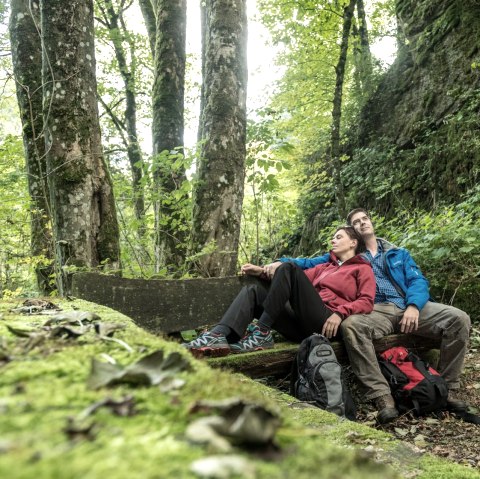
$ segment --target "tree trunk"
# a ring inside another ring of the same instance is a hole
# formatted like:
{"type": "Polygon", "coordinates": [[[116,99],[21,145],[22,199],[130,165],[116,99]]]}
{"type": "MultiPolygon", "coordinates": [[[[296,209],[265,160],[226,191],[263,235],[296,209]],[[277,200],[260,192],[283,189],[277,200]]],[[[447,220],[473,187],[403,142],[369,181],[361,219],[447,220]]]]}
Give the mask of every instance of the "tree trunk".
{"type": "MultiPolygon", "coordinates": [[[[203,80],[205,77],[205,69],[206,39],[206,9],[205,5],[202,1],[200,5],[201,23],[201,74],[203,80]]],[[[197,142],[201,141],[203,137],[202,127],[203,123],[203,114],[205,102],[204,95],[205,94],[204,89],[205,83],[206,82],[202,81],[200,95],[200,100],[199,119],[197,137],[197,142]]]]}
{"type": "Polygon", "coordinates": [[[192,241],[193,245],[192,252],[198,255],[197,266],[201,273],[208,276],[219,276],[231,274],[236,271],[244,182],[245,147],[246,135],[246,99],[247,77],[246,52],[247,34],[246,0],[206,0],[206,14],[204,86],[204,103],[200,129],[203,141],[194,200],[192,241]]]}
{"type": "Polygon", "coordinates": [[[135,76],[136,72],[135,60],[133,54],[130,66],[127,61],[127,55],[124,47],[124,43],[128,43],[132,51],[134,48],[124,27],[123,16],[123,11],[116,12],[111,0],[107,0],[105,3],[106,8],[100,8],[104,16],[104,22],[108,25],[110,33],[110,39],[113,44],[119,70],[124,83],[125,97],[125,129],[127,136],[127,155],[132,176],[132,185],[134,201],[134,210],[136,219],[139,220],[141,226],[137,229],[140,237],[144,236],[145,232],[144,222],[145,210],[144,190],[142,182],[143,171],[141,166],[142,154],[137,135],[137,110],[135,76]]]}
{"type": "Polygon", "coordinates": [[[362,93],[364,98],[366,99],[372,94],[372,73],[373,69],[369,41],[368,29],[364,4],[364,0],[357,0],[358,27],[358,31],[360,42],[360,54],[359,75],[362,87],[362,93]]]}
{"type": "Polygon", "coordinates": [[[111,180],[107,170],[102,151],[96,94],[93,7],[93,0],[41,0],[43,51],[43,107],[47,155],[47,171],[52,213],[58,288],[61,295],[69,294],[68,272],[72,268],[86,268],[102,266],[114,269],[120,268],[119,253],[119,233],[111,180]]]}
{"type": "Polygon", "coordinates": [[[343,27],[339,58],[335,68],[336,78],[333,102],[331,134],[331,142],[329,164],[330,174],[334,182],[335,194],[339,216],[343,218],[346,214],[346,206],[344,190],[341,175],[340,142],[341,110],[345,71],[348,49],[349,37],[356,0],[350,0],[349,5],[344,8],[343,21],[343,27]]]}
{"type": "Polygon", "coordinates": [[[50,293],[53,289],[51,278],[53,271],[53,247],[52,243],[46,171],[45,149],[42,108],[42,55],[40,31],[40,14],[38,1],[20,0],[11,0],[10,34],[13,66],[16,85],[17,98],[23,130],[23,139],[25,154],[28,186],[30,198],[31,236],[31,254],[35,257],[44,257],[47,261],[39,264],[35,269],[37,284],[40,291],[44,294],[50,293]]]}
{"type": "Polygon", "coordinates": [[[152,58],[155,58],[156,32],[156,16],[154,7],[155,7],[155,0],[139,0],[140,5],[142,13],[146,26],[151,50],[152,58]]]}
{"type": "Polygon", "coordinates": [[[152,129],[153,139],[155,198],[155,224],[156,233],[155,248],[156,268],[157,272],[162,266],[178,265],[183,263],[185,258],[185,239],[183,230],[176,227],[175,223],[181,222],[181,212],[177,211],[174,204],[165,198],[178,189],[186,177],[184,169],[174,171],[170,169],[171,159],[169,155],[175,148],[183,147],[184,123],[185,44],[186,38],[186,0],[156,0],[155,9],[157,16],[154,70],[155,70],[152,101],[153,115],[152,129]]]}

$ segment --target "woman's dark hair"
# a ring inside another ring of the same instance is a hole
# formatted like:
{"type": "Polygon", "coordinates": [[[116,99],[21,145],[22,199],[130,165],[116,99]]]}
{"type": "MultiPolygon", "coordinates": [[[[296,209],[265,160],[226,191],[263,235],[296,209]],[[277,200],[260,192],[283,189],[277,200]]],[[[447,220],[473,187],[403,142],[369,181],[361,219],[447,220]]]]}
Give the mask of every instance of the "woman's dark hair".
{"type": "Polygon", "coordinates": [[[337,228],[334,234],[335,234],[340,230],[344,230],[350,239],[355,240],[357,241],[357,245],[355,249],[355,254],[359,254],[365,252],[367,248],[365,242],[363,238],[353,227],[348,225],[344,225],[337,228]]]}

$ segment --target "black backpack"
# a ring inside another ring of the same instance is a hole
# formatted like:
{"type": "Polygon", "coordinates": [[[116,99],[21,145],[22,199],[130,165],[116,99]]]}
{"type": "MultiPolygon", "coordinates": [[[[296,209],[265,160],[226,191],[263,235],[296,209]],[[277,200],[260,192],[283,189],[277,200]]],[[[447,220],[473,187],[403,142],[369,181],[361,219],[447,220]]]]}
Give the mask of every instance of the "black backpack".
{"type": "Polygon", "coordinates": [[[293,363],[292,368],[290,387],[290,394],[301,401],[310,402],[320,408],[352,420],[356,419],[355,405],[343,378],[342,367],[338,362],[334,351],[328,339],[321,334],[314,334],[302,341],[293,363]]]}
{"type": "Polygon", "coordinates": [[[414,411],[418,416],[446,409],[448,392],[447,384],[440,374],[415,354],[403,347],[393,347],[382,353],[379,357],[380,369],[387,380],[398,408],[401,412],[414,411]]]}

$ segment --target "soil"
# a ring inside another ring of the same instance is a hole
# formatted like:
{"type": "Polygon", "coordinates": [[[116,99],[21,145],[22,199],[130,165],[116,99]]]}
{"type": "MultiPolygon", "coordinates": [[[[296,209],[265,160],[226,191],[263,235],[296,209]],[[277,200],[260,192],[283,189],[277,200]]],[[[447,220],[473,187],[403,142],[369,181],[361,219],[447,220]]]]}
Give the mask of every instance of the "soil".
{"type": "MultiPolygon", "coordinates": [[[[480,425],[465,422],[449,412],[443,412],[422,417],[416,417],[411,413],[403,415],[386,425],[378,425],[375,419],[376,411],[372,403],[363,403],[352,373],[346,368],[346,379],[357,407],[357,421],[390,433],[400,440],[411,444],[420,452],[427,452],[470,467],[480,469],[480,425]]],[[[480,347],[470,350],[466,357],[461,389],[456,396],[469,404],[469,412],[480,415],[480,347]]],[[[289,378],[272,380],[270,386],[289,392],[289,378]]]]}
{"type": "MultiPolygon", "coordinates": [[[[391,433],[401,440],[409,443],[422,450],[438,456],[443,457],[461,464],[480,469],[480,425],[468,423],[456,417],[453,413],[443,412],[436,415],[432,414],[425,417],[416,417],[411,414],[407,414],[384,426],[377,425],[375,421],[375,411],[372,405],[356,401],[358,408],[357,417],[360,422],[367,423],[373,427],[384,430],[391,433]]],[[[470,404],[469,412],[480,414],[480,348],[470,350],[466,357],[464,373],[462,377],[462,387],[456,396],[470,404]]]]}

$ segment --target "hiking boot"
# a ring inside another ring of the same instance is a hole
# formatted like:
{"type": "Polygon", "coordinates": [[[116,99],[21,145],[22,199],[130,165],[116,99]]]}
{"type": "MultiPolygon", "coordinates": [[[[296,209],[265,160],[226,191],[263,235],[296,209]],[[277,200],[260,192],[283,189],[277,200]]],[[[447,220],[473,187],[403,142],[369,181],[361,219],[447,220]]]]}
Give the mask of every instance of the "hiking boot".
{"type": "Polygon", "coordinates": [[[389,394],[388,394],[375,398],[375,405],[378,411],[377,417],[377,421],[381,424],[385,424],[391,421],[399,416],[399,413],[395,406],[394,398],[389,394]]]}
{"type": "Polygon", "coordinates": [[[217,334],[207,331],[203,333],[196,339],[188,343],[183,343],[182,346],[191,351],[195,357],[202,357],[206,356],[211,357],[227,356],[231,351],[230,346],[225,336],[221,334],[217,334]]]}
{"type": "Polygon", "coordinates": [[[451,411],[462,411],[467,410],[468,406],[468,404],[464,401],[456,397],[456,391],[454,390],[449,390],[447,400],[447,409],[451,411]]]}
{"type": "Polygon", "coordinates": [[[246,334],[239,342],[230,344],[231,350],[234,353],[242,353],[266,349],[270,349],[274,347],[274,343],[271,331],[263,332],[257,324],[251,323],[247,328],[246,334]]]}

